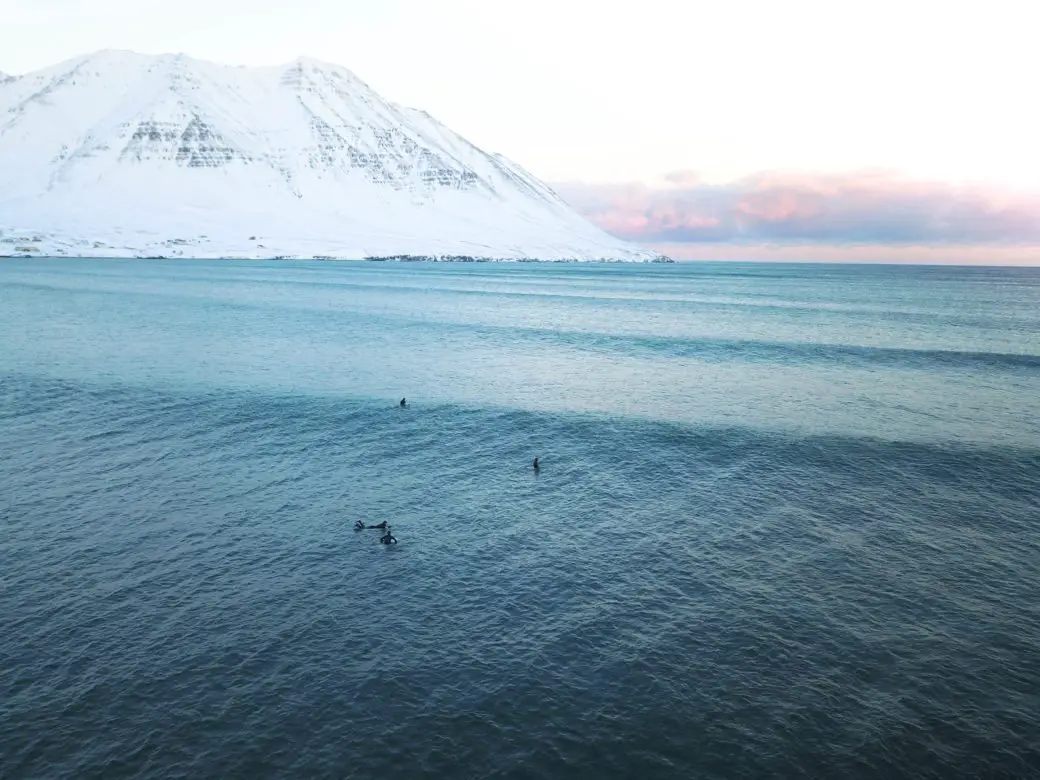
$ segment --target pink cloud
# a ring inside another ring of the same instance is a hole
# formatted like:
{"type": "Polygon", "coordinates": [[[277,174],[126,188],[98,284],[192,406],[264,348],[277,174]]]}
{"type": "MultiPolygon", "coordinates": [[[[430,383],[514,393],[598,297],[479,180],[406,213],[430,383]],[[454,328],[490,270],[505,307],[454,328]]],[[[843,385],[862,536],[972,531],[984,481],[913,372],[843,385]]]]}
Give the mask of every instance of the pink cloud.
{"type": "Polygon", "coordinates": [[[609,185],[563,184],[556,189],[584,214],[608,231],[633,240],[682,243],[745,242],[888,244],[1040,244],[1040,193],[1021,193],[906,179],[885,170],[825,175],[786,173],[764,173],[722,186],[704,185],[692,172],[680,171],[665,178],[670,184],[656,188],[636,183],[609,185]]]}

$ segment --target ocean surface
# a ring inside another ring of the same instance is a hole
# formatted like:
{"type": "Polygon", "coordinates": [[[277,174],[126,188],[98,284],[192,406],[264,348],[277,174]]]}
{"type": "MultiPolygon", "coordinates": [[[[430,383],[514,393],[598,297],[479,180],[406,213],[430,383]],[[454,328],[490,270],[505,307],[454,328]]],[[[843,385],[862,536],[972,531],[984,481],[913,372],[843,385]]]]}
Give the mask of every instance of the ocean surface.
{"type": "Polygon", "coordinates": [[[623,265],[479,265],[277,262],[12,260],[0,263],[0,778],[1040,778],[1040,269],[731,264],[623,265]],[[378,530],[354,531],[354,520],[391,522],[398,545],[380,545],[378,530]]]}

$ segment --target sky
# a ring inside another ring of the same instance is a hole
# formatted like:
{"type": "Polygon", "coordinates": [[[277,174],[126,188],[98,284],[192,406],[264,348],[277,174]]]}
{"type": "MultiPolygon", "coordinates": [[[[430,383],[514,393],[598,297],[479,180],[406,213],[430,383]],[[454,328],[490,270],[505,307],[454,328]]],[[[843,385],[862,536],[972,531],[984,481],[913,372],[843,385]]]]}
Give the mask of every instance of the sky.
{"type": "Polygon", "coordinates": [[[21,73],[105,47],[150,53],[178,52],[229,64],[274,65],[305,55],[347,66],[385,97],[429,112],[483,149],[503,153],[551,184],[589,218],[616,234],[664,248],[677,257],[776,255],[806,247],[830,257],[844,249],[910,258],[924,246],[934,256],[1040,258],[1040,112],[1034,96],[1040,60],[1029,0],[988,0],[984,3],[883,0],[856,3],[813,0],[728,0],[724,2],[539,0],[180,0],[176,3],[143,3],[138,0],[0,0],[0,15],[7,33],[0,51],[0,72],[21,73]]]}

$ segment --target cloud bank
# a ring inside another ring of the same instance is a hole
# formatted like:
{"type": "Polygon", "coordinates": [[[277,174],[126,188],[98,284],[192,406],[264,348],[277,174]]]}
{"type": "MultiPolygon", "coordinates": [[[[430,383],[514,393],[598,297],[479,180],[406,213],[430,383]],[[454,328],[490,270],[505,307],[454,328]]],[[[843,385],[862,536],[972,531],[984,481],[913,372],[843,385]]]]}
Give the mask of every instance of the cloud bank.
{"type": "Polygon", "coordinates": [[[761,174],[723,185],[704,184],[694,171],[677,171],[666,175],[660,187],[634,183],[605,184],[563,183],[554,185],[557,192],[588,218],[612,234],[638,242],[662,245],[737,243],[741,244],[912,245],[967,245],[1040,246],[1040,194],[909,180],[884,171],[826,175],[788,174],[761,174]]]}

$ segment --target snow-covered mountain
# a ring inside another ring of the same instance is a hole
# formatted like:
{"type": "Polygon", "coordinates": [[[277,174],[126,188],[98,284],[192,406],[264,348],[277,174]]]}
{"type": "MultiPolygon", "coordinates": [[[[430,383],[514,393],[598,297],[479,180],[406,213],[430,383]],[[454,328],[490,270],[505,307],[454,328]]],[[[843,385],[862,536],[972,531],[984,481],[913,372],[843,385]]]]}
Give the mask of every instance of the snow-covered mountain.
{"type": "Polygon", "coordinates": [[[388,103],[345,68],[303,58],[283,67],[249,68],[216,65],[180,55],[151,56],[105,50],[0,83],[0,254],[27,253],[101,256],[270,257],[462,256],[499,259],[578,259],[653,260],[658,254],[611,237],[580,217],[543,183],[504,157],[483,152],[424,112],[388,103]]]}

